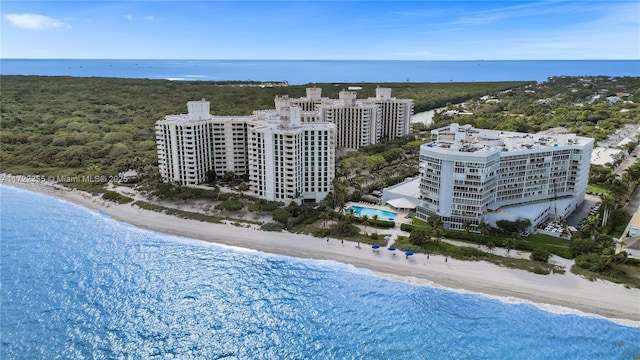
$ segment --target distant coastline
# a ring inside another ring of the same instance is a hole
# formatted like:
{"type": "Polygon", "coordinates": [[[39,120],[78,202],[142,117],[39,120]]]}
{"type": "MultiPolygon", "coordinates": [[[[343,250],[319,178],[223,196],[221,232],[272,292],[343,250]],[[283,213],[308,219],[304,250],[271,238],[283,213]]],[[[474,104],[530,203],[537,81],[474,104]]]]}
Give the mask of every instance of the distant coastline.
{"type": "Polygon", "coordinates": [[[106,59],[0,59],[0,75],[25,75],[162,79],[188,81],[285,81],[292,85],[321,82],[327,83],[396,82],[469,82],[492,81],[543,81],[554,76],[640,76],[640,60],[457,60],[453,61],[437,60],[237,60],[106,59]]]}

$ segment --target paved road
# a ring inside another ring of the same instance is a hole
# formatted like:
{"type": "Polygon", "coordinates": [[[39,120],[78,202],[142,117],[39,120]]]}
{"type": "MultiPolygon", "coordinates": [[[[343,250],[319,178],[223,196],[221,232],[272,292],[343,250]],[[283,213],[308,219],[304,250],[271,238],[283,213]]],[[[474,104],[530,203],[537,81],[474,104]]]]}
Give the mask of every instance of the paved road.
{"type": "Polygon", "coordinates": [[[626,210],[631,214],[635,213],[640,207],[640,192],[638,187],[635,192],[633,194],[630,199],[627,203],[624,208],[626,210]]]}
{"type": "Polygon", "coordinates": [[[620,165],[614,170],[614,174],[619,175],[623,175],[621,174],[638,160],[638,156],[640,156],[640,145],[634,149],[628,157],[624,159],[620,165]]]}

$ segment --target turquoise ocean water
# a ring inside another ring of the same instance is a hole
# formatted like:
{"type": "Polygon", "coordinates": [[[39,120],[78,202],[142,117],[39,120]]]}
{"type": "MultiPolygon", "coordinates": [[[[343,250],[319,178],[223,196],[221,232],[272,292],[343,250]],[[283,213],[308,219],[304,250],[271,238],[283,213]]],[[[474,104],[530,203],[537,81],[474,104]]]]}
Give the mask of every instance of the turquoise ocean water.
{"type": "Polygon", "coordinates": [[[168,359],[597,359],[629,359],[640,356],[640,328],[623,326],[601,318],[547,312],[529,304],[506,303],[485,297],[390,281],[376,277],[369,271],[330,261],[305,260],[227,247],[143,230],[116,221],[97,211],[92,211],[40,194],[0,185],[0,322],[0,359],[168,359]]]}
{"type": "Polygon", "coordinates": [[[623,76],[640,76],[640,60],[561,60],[510,61],[358,61],[234,60],[107,60],[85,59],[0,59],[0,75],[54,75],[193,80],[244,80],[267,81],[287,81],[291,84],[302,84],[316,82],[443,82],[501,81],[522,80],[545,81],[548,77],[565,75],[580,76],[588,75],[623,76]]]}

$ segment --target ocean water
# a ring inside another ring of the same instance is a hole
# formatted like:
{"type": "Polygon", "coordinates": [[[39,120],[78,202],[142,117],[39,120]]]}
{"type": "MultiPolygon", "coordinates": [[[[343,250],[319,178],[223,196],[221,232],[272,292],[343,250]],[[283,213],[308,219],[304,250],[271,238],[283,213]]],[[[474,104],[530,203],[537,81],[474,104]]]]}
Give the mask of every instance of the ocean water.
{"type": "Polygon", "coordinates": [[[1,254],[0,359],[112,359],[117,358],[240,359],[629,359],[640,356],[640,328],[623,326],[601,318],[547,312],[528,304],[511,304],[480,296],[384,280],[368,271],[329,261],[304,260],[227,247],[143,230],[118,222],[97,211],[91,211],[44,195],[0,186],[0,246],[1,254]]]}
{"type": "Polygon", "coordinates": [[[83,77],[87,76],[187,80],[243,80],[266,81],[287,81],[291,84],[303,84],[317,82],[444,82],[502,81],[523,80],[545,81],[548,77],[565,75],[578,76],[590,75],[621,76],[640,76],[640,60],[552,60],[518,61],[364,61],[288,60],[109,60],[87,59],[0,59],[0,75],[61,75],[83,77]]]}

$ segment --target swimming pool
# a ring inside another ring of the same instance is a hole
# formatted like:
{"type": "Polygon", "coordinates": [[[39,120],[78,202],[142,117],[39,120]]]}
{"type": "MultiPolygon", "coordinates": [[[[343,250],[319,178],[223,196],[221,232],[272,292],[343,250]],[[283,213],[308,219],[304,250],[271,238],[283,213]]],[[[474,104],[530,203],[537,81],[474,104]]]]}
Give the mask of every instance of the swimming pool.
{"type": "Polygon", "coordinates": [[[383,220],[394,220],[398,213],[382,210],[366,207],[352,205],[347,210],[348,213],[352,208],[355,215],[362,216],[366,215],[371,219],[374,215],[378,215],[378,219],[383,220]]]}

